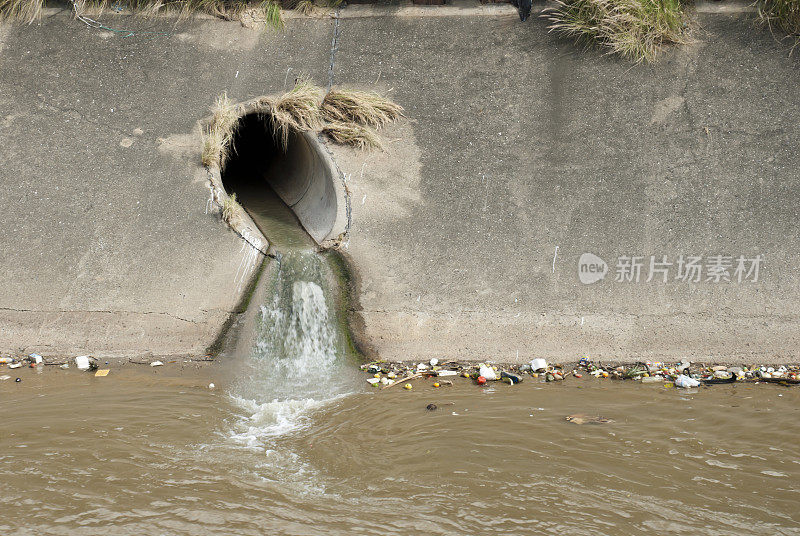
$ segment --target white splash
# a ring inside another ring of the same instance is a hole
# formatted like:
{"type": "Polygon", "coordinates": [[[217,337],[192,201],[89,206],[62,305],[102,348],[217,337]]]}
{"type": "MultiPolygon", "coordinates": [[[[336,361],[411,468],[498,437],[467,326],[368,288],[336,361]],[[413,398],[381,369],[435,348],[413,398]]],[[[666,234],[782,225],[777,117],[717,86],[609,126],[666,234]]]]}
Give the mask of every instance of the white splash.
{"type": "Polygon", "coordinates": [[[249,448],[267,448],[273,438],[305,426],[312,412],[351,392],[357,377],[339,358],[340,354],[335,319],[329,308],[322,284],[325,279],[321,272],[324,264],[313,252],[300,255],[286,254],[268,284],[273,286],[270,300],[259,308],[258,330],[250,359],[246,362],[247,369],[242,379],[232,390],[231,398],[235,405],[243,411],[229,436],[240,445],[249,448]]]}

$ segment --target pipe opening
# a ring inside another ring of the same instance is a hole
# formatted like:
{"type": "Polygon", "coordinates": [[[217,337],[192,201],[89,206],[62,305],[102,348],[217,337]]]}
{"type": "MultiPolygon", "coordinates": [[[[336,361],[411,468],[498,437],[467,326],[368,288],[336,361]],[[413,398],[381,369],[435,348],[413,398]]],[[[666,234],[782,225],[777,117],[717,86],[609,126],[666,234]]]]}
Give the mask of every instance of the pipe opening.
{"type": "Polygon", "coordinates": [[[273,133],[271,116],[260,113],[249,113],[240,118],[233,137],[229,159],[221,175],[223,185],[228,194],[236,193],[238,201],[251,215],[267,238],[279,248],[282,241],[289,241],[288,246],[299,245],[296,230],[298,223],[318,245],[335,237],[341,232],[336,229],[339,212],[342,204],[339,200],[341,188],[337,188],[338,173],[324,148],[312,133],[291,131],[285,149],[273,133]]]}

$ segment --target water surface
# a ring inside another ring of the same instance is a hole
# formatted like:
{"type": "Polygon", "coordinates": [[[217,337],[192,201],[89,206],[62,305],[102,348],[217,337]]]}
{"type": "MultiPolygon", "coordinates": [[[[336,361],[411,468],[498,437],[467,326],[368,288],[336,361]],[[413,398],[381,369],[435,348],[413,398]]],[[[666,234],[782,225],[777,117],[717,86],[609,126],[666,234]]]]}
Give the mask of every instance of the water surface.
{"type": "MultiPolygon", "coordinates": [[[[23,383],[0,382],[5,413],[0,442],[0,495],[3,499],[2,534],[454,534],[800,534],[800,448],[797,441],[800,400],[797,389],[742,385],[686,392],[645,385],[590,379],[559,385],[526,382],[517,386],[476,387],[465,381],[443,391],[421,382],[411,391],[355,392],[300,404],[296,411],[276,412],[238,390],[236,378],[222,379],[223,370],[208,368],[176,380],[147,372],[120,373],[101,379],[70,371],[28,375],[23,383]],[[579,426],[563,421],[566,414],[589,411],[615,419],[611,425],[579,426]],[[222,384],[212,392],[206,387],[207,374],[222,384]],[[425,411],[431,401],[440,405],[436,412],[425,411]]],[[[314,399],[298,392],[297,400],[314,399]]]]}

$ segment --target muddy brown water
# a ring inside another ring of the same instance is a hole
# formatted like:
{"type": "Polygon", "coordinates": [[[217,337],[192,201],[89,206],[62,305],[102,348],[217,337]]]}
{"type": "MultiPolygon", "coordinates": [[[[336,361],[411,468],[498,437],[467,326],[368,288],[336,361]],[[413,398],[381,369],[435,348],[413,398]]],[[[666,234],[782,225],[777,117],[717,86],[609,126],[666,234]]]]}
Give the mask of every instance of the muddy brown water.
{"type": "Polygon", "coordinates": [[[800,534],[800,389],[744,384],[684,391],[611,380],[581,379],[554,386],[530,379],[519,385],[478,387],[461,378],[453,388],[436,388],[421,380],[411,392],[391,389],[378,392],[359,386],[350,394],[308,407],[292,426],[260,435],[259,426],[272,426],[236,403],[236,369],[217,365],[171,377],[163,370],[121,369],[102,379],[76,371],[19,372],[23,382],[0,381],[4,415],[0,443],[0,534],[99,534],[611,534],[800,534]],[[616,420],[611,424],[578,426],[564,421],[566,415],[578,412],[599,414],[616,420]],[[432,413],[424,409],[431,401],[440,407],[432,413]],[[208,390],[207,381],[217,381],[217,389],[208,390]]]}

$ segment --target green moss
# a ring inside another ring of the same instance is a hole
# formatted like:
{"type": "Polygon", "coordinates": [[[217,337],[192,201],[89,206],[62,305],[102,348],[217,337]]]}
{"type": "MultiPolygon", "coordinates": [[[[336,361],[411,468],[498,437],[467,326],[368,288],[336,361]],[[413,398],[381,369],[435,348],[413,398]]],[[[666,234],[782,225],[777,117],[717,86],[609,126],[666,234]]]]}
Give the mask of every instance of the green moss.
{"type": "Polygon", "coordinates": [[[353,297],[356,291],[354,275],[346,258],[340,251],[331,249],[323,253],[324,258],[337,281],[337,291],[334,297],[337,314],[337,320],[339,324],[339,332],[344,336],[345,351],[347,355],[360,362],[366,362],[368,353],[360,342],[359,338],[354,330],[354,315],[355,309],[353,301],[353,297]]]}
{"type": "Polygon", "coordinates": [[[206,353],[216,357],[222,350],[228,338],[230,329],[235,321],[237,316],[247,310],[258,287],[258,284],[268,264],[268,260],[265,256],[257,268],[234,311],[229,316],[221,328],[215,339],[206,349],[206,353]]]}

